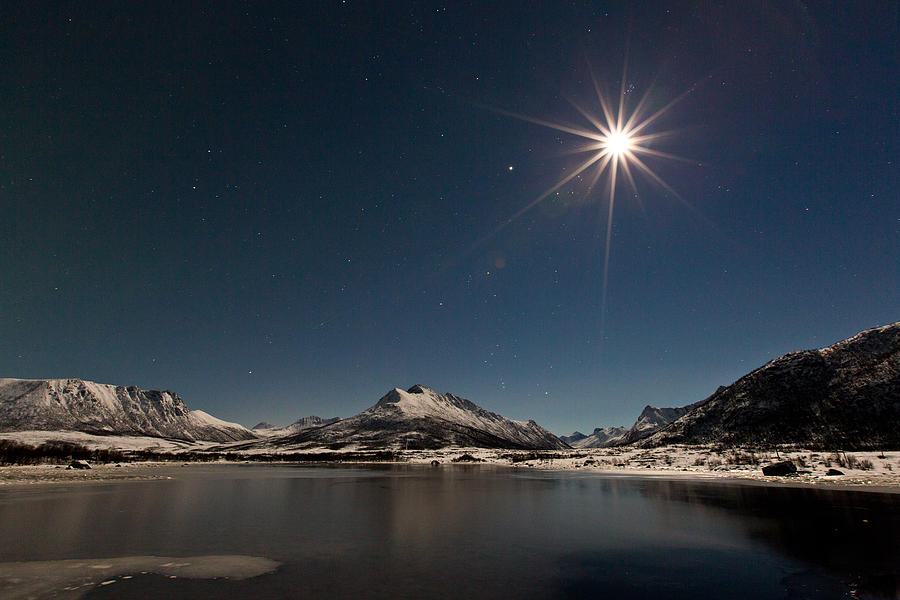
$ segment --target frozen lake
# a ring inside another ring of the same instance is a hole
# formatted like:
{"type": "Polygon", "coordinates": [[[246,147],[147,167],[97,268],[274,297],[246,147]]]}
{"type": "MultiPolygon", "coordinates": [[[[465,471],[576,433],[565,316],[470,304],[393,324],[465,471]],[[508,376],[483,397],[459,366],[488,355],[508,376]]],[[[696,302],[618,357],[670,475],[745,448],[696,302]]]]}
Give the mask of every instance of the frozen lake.
{"type": "Polygon", "coordinates": [[[65,598],[491,598],[731,598],[897,598],[900,557],[900,494],[764,486],[734,482],[656,479],[520,470],[482,466],[441,466],[303,467],[284,465],[173,466],[171,480],[0,487],[0,597],[13,598],[27,591],[29,572],[44,571],[42,594],[65,598]]]}

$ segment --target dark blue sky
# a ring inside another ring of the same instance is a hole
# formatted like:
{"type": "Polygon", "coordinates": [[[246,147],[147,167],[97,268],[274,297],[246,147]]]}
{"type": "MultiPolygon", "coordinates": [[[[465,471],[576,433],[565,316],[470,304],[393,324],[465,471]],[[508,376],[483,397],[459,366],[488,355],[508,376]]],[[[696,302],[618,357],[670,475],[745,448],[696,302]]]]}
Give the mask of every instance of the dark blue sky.
{"type": "Polygon", "coordinates": [[[262,419],[284,424],[306,414],[350,416],[374,403],[387,389],[420,383],[463,396],[512,418],[532,418],[557,433],[632,422],[644,404],[683,406],[787,351],[826,345],[864,329],[900,320],[900,207],[897,156],[900,143],[900,11],[896,2],[447,3],[347,3],[82,3],[5,7],[0,19],[0,377],[67,377],[175,390],[192,406],[250,426],[262,419]],[[590,73],[609,91],[617,90],[627,50],[626,105],[646,93],[653,110],[690,91],[650,128],[677,132],[655,147],[691,159],[686,162],[646,159],[682,199],[640,177],[636,194],[620,180],[613,219],[606,315],[600,318],[607,197],[575,180],[496,233],[491,233],[585,159],[569,153],[581,139],[501,114],[498,109],[588,128],[566,97],[600,113],[590,73]]]}

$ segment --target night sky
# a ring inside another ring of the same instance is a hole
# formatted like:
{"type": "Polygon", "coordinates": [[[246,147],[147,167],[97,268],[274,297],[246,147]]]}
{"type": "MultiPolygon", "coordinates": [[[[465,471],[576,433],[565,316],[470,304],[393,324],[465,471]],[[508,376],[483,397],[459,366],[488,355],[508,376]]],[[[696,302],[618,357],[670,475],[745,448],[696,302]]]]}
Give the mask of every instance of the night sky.
{"type": "Polygon", "coordinates": [[[0,16],[0,377],[70,378],[177,391],[190,406],[251,426],[261,419],[284,425],[302,415],[351,416],[392,388],[421,384],[460,395],[513,419],[532,418],[558,434],[632,422],[644,405],[675,406],[697,401],[779,354],[824,345],[900,318],[900,9],[897,2],[545,2],[427,3],[375,2],[151,3],[11,3],[0,16]],[[600,115],[592,74],[613,103],[632,108],[643,95],[650,113],[684,95],[646,130],[673,132],[652,147],[687,159],[643,158],[674,192],[636,175],[637,194],[621,176],[616,188],[605,309],[602,305],[609,186],[588,190],[589,171],[504,225],[586,159],[573,151],[586,140],[506,113],[591,129],[572,103],[600,115]]]}

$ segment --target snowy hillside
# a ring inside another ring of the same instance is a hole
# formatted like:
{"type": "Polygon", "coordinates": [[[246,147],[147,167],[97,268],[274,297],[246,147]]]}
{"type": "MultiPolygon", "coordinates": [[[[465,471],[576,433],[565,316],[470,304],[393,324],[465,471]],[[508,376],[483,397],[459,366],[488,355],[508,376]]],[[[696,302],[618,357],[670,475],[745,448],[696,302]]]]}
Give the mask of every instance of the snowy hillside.
{"type": "Polygon", "coordinates": [[[853,337],[822,349],[791,352],[742,377],[730,386],[721,388],[706,401],[685,415],[638,443],[644,447],[675,443],[794,444],[816,447],[856,449],[900,447],[900,322],[889,325],[864,331],[853,337]]]}
{"type": "Polygon", "coordinates": [[[290,425],[280,427],[264,422],[262,422],[253,427],[252,431],[257,435],[263,437],[271,437],[284,436],[294,434],[309,428],[332,424],[340,420],[338,417],[324,419],[318,416],[312,415],[313,416],[302,417],[290,425]]]}
{"type": "Polygon", "coordinates": [[[20,379],[0,379],[0,431],[55,430],[105,434],[161,436],[185,440],[202,440],[222,442],[251,439],[257,436],[241,425],[220,420],[200,410],[191,411],[177,394],[167,391],[143,390],[136,387],[116,386],[75,379],[26,380],[20,379]]]}
{"type": "Polygon", "coordinates": [[[272,442],[282,446],[340,448],[350,446],[365,448],[437,448],[451,446],[532,449],[559,449],[568,447],[561,440],[532,421],[515,421],[484,409],[467,400],[449,394],[440,394],[424,386],[417,385],[405,391],[398,388],[390,391],[373,406],[360,414],[326,426],[307,429],[272,442]]]}

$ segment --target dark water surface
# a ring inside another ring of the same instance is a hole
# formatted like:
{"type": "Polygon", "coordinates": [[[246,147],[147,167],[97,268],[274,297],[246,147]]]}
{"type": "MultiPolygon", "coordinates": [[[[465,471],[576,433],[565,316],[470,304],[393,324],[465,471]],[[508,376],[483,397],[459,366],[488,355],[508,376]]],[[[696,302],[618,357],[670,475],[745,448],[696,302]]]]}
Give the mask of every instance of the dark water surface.
{"type": "Polygon", "coordinates": [[[282,562],[275,572],[244,580],[171,578],[141,573],[85,592],[83,598],[585,598],[589,597],[693,599],[720,598],[897,598],[900,554],[900,495],[714,482],[529,471],[477,466],[383,466],[362,468],[233,465],[185,467],[170,480],[0,489],[0,562],[148,556],[251,555],[282,562]]]}

